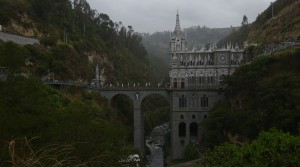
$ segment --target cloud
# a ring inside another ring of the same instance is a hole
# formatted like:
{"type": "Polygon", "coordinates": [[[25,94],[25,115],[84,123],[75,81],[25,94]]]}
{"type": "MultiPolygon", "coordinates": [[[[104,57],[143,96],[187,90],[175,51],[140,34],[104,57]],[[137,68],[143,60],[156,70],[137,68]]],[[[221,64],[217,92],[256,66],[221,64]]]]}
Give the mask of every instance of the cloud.
{"type": "Polygon", "coordinates": [[[122,21],[124,25],[132,25],[135,31],[142,32],[149,32],[151,33],[156,31],[173,30],[175,26],[175,22],[176,10],[179,10],[181,25],[182,28],[199,25],[201,26],[205,25],[209,27],[222,27],[237,26],[241,23],[243,15],[247,16],[250,22],[254,21],[258,15],[260,13],[270,5],[271,0],[252,0],[254,1],[246,0],[145,0],[147,1],[139,0],[87,0],[90,4],[91,8],[97,10],[101,13],[107,13],[114,22],[122,21]]]}

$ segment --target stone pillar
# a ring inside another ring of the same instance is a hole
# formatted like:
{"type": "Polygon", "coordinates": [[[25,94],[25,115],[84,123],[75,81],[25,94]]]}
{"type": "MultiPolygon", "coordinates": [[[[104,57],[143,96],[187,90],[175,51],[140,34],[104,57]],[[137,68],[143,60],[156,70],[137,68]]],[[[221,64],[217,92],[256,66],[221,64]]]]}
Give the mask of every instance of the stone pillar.
{"type": "Polygon", "coordinates": [[[141,155],[143,156],[144,152],[144,118],[143,114],[141,110],[141,101],[139,99],[135,99],[134,104],[134,148],[138,150],[141,155]]]}

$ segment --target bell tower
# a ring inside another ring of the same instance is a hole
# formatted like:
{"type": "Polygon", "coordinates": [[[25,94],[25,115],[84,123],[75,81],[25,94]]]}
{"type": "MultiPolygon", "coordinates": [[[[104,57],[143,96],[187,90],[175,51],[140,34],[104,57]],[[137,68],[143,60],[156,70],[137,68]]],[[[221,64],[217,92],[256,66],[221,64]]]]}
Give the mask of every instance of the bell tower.
{"type": "Polygon", "coordinates": [[[180,26],[179,15],[177,10],[176,20],[176,24],[175,29],[173,33],[171,33],[170,42],[170,52],[174,53],[177,52],[181,52],[186,50],[186,37],[185,33],[181,30],[180,26]]]}

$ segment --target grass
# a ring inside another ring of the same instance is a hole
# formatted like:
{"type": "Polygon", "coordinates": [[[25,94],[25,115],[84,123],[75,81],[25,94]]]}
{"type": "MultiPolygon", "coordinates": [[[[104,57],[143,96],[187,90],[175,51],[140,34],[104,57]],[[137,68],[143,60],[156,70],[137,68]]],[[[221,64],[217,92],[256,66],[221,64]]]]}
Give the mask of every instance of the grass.
{"type": "MultiPolygon", "coordinates": [[[[9,160],[0,162],[0,166],[25,167],[66,167],[64,166],[73,167],[82,167],[91,166],[89,165],[96,162],[91,161],[87,162],[82,162],[76,157],[72,155],[74,151],[74,147],[72,145],[50,144],[40,148],[36,149],[33,148],[31,143],[34,139],[29,140],[25,137],[24,139],[17,139],[6,142],[8,146],[8,150],[9,160]]],[[[96,163],[101,163],[100,161],[96,163]]]]}

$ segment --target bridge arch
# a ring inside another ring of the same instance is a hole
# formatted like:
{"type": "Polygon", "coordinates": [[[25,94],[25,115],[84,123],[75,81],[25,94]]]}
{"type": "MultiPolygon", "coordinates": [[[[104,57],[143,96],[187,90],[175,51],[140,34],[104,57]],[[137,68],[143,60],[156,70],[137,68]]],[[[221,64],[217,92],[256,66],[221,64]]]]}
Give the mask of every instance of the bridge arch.
{"type": "MultiPolygon", "coordinates": [[[[121,94],[117,94],[111,98],[110,102],[109,102],[113,112],[116,117],[117,115],[118,121],[133,129],[133,118],[134,114],[133,113],[134,103],[130,96],[120,93],[121,94]]],[[[129,139],[133,139],[133,133],[130,132],[130,135],[126,136],[129,139]]],[[[125,140],[125,135],[124,138],[125,140]]],[[[132,140],[127,140],[130,141],[132,140]]]]}
{"type": "Polygon", "coordinates": [[[120,93],[113,95],[109,100],[108,98],[109,102],[109,103],[111,107],[115,107],[114,104],[115,100],[121,96],[125,96],[126,98],[130,99],[130,100],[133,104],[134,101],[131,96],[130,96],[127,94],[121,93],[120,93]]]}
{"type": "Polygon", "coordinates": [[[99,90],[99,93],[106,98],[111,103],[114,99],[115,98],[120,95],[125,95],[130,98],[133,103],[133,109],[134,135],[134,148],[138,150],[142,155],[144,152],[144,118],[143,113],[141,107],[142,107],[142,103],[146,97],[147,98],[150,95],[158,94],[164,97],[169,101],[169,96],[168,92],[164,89],[155,89],[147,88],[143,89],[139,88],[134,88],[136,89],[105,89],[99,90]]]}
{"type": "Polygon", "coordinates": [[[143,99],[141,103],[141,111],[143,115],[144,121],[144,135],[145,137],[151,135],[152,130],[157,126],[163,125],[165,123],[170,122],[171,117],[171,113],[170,108],[171,110],[171,104],[169,98],[158,93],[154,93],[152,94],[146,95],[143,99]]]}

